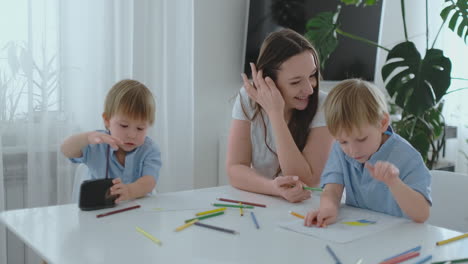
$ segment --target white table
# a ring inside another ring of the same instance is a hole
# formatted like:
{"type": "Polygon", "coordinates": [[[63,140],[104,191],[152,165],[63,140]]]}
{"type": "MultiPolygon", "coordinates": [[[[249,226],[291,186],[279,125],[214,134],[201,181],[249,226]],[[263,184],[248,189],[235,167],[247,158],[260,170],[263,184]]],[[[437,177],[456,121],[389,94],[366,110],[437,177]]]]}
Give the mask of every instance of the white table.
{"type": "MultiPolygon", "coordinates": [[[[433,254],[433,261],[468,257],[468,238],[441,246],[435,246],[435,242],[459,235],[459,232],[425,224],[407,223],[346,244],[332,243],[280,228],[277,223],[294,219],[287,211],[294,210],[305,213],[305,208],[317,207],[319,200],[318,195],[301,204],[292,204],[278,198],[241,191],[229,186],[210,188],[162,194],[122,204],[115,208],[96,211],[80,211],[76,204],[17,210],[2,212],[0,218],[8,228],[49,263],[228,263],[335,263],[325,249],[326,243],[331,246],[344,264],[355,263],[361,256],[365,263],[377,263],[385,258],[418,245],[422,246],[421,255],[418,259],[429,254],[433,254]],[[233,235],[194,226],[178,232],[174,232],[175,228],[183,224],[185,220],[193,217],[196,212],[213,209],[211,205],[220,197],[267,204],[267,208],[255,207],[254,211],[260,224],[260,229],[255,229],[248,209],[241,218],[238,209],[228,209],[224,215],[204,220],[202,222],[237,230],[241,234],[233,235]],[[140,203],[142,208],[101,218],[96,218],[97,214],[129,206],[140,203]],[[163,242],[162,246],[155,244],[134,229],[137,225],[163,242]]],[[[405,263],[415,263],[415,259],[405,263]]]]}

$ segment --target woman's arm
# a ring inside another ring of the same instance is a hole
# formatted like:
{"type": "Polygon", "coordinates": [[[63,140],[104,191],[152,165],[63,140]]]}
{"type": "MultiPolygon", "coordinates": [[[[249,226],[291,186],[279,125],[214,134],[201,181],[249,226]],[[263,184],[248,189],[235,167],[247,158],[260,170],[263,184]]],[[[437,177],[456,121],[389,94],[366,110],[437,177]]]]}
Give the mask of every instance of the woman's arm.
{"type": "Polygon", "coordinates": [[[332,145],[333,139],[328,130],[327,127],[320,127],[312,128],[308,136],[306,144],[302,153],[299,150],[293,139],[284,119],[282,120],[271,121],[275,136],[276,142],[276,147],[279,161],[283,175],[297,175],[301,181],[310,186],[315,186],[319,184],[321,174],[329,155],[332,145]]]}
{"type": "Polygon", "coordinates": [[[231,185],[237,188],[248,191],[265,194],[279,196],[291,202],[300,202],[310,197],[310,192],[302,189],[303,185],[296,176],[279,176],[272,180],[261,175],[253,168],[251,168],[252,151],[252,147],[250,135],[250,122],[242,120],[233,120],[232,123],[228,143],[228,147],[226,164],[227,172],[231,185]]]}

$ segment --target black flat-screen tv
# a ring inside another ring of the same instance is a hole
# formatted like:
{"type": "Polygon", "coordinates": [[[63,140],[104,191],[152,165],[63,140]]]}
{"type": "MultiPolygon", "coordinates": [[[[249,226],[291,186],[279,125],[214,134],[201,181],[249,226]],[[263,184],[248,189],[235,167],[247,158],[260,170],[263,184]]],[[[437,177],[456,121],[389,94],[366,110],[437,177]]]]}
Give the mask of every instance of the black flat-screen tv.
{"type": "MultiPolygon", "coordinates": [[[[281,28],[290,28],[304,35],[307,21],[319,13],[327,11],[335,11],[337,6],[341,2],[337,0],[250,0],[248,19],[248,29],[246,42],[244,72],[250,74],[250,69],[249,62],[256,62],[261,44],[264,39],[268,34],[281,28]]],[[[324,80],[341,80],[354,77],[364,79],[370,81],[374,81],[375,65],[377,48],[373,46],[345,37],[338,35],[339,43],[337,48],[330,56],[325,66],[322,70],[322,75],[324,80]]],[[[340,18],[342,30],[365,38],[378,43],[379,29],[382,5],[380,0],[376,5],[363,7],[349,6],[341,4],[342,8],[340,18]]]]}

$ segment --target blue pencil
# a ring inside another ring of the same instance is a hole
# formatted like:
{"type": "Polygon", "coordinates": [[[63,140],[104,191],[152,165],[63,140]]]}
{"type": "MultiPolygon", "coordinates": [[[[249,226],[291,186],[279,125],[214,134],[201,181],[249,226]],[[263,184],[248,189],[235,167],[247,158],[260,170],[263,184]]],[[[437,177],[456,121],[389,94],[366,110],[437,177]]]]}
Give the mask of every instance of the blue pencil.
{"type": "Polygon", "coordinates": [[[432,259],[432,255],[428,255],[428,256],[422,259],[415,263],[416,264],[422,264],[432,259]]]}
{"type": "Polygon", "coordinates": [[[386,261],[397,257],[408,253],[410,252],[417,251],[421,249],[421,246],[416,246],[418,247],[413,248],[398,254],[387,258],[382,261],[386,261]]]}
{"type": "Polygon", "coordinates": [[[336,264],[342,264],[342,263],[338,258],[334,251],[333,251],[329,245],[326,245],[326,247],[327,251],[328,251],[335,261],[336,264]]]}
{"type": "Polygon", "coordinates": [[[251,211],[251,215],[254,223],[257,229],[259,229],[260,228],[256,218],[254,214],[255,213],[251,211]]]}

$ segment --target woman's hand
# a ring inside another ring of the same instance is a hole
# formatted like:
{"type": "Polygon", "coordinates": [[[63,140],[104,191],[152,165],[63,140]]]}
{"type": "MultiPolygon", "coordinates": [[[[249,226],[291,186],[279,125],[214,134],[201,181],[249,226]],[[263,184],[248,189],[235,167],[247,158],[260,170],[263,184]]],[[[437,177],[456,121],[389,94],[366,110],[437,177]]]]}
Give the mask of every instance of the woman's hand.
{"type": "Polygon", "coordinates": [[[269,77],[263,78],[263,71],[261,70],[257,72],[255,65],[256,64],[250,63],[252,72],[252,76],[254,84],[253,86],[245,74],[242,74],[243,81],[246,91],[250,98],[259,104],[266,112],[270,118],[274,115],[278,115],[283,116],[284,112],[285,103],[283,98],[279,90],[273,80],[269,77]]]}
{"type": "Polygon", "coordinates": [[[89,144],[100,144],[105,143],[109,144],[112,148],[116,150],[119,148],[118,145],[119,144],[123,145],[123,142],[118,138],[108,134],[95,131],[88,133],[88,140],[89,144]]]}
{"type": "Polygon", "coordinates": [[[303,189],[304,184],[300,181],[298,176],[278,176],[273,180],[274,186],[281,197],[285,199],[290,202],[301,202],[311,197],[311,192],[303,189]]]}

